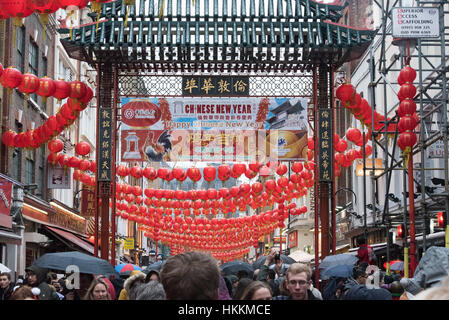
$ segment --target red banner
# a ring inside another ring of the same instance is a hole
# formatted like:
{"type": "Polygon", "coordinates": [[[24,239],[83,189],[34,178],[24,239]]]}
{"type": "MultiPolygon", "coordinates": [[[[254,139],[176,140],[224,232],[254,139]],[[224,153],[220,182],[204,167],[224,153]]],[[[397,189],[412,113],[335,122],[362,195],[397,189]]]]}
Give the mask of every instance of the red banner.
{"type": "Polygon", "coordinates": [[[288,239],[288,248],[292,248],[297,246],[298,244],[298,237],[297,239],[298,231],[296,230],[290,233],[289,232],[288,239]]]}

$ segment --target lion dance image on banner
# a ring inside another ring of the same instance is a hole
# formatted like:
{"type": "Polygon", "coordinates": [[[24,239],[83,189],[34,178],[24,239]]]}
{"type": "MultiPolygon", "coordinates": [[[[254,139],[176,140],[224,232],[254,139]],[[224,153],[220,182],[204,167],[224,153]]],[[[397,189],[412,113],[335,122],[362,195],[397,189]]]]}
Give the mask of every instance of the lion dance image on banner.
{"type": "Polygon", "coordinates": [[[121,161],[129,162],[142,161],[157,162],[166,161],[264,161],[287,160],[302,160],[307,158],[307,134],[308,130],[306,100],[295,98],[158,98],[136,99],[122,98],[121,152],[121,161]]]}

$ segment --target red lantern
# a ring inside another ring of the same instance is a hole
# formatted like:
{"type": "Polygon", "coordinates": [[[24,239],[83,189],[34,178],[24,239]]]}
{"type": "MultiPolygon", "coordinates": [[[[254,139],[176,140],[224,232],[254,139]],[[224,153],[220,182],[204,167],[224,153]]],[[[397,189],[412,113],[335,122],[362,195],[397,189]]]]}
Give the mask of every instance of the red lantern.
{"type": "Polygon", "coordinates": [[[417,137],[415,133],[411,132],[402,132],[398,140],[398,144],[401,148],[403,150],[407,148],[408,147],[412,148],[411,147],[416,144],[417,140],[417,137]]]}
{"type": "Polygon", "coordinates": [[[116,169],[116,171],[117,175],[118,175],[123,178],[127,176],[129,173],[129,168],[123,165],[119,165],[116,169]]]}
{"type": "Polygon", "coordinates": [[[5,145],[9,147],[13,147],[14,145],[15,136],[17,135],[16,133],[11,130],[9,130],[3,134],[2,137],[2,141],[5,145]]]}
{"type": "Polygon", "coordinates": [[[80,166],[78,166],[80,170],[85,171],[89,170],[90,168],[90,161],[88,160],[82,160],[79,165],[80,166]]]}
{"type": "MultiPolygon", "coordinates": [[[[406,66],[401,70],[399,75],[398,82],[400,77],[403,82],[405,83],[402,84],[409,82],[407,83],[412,83],[416,78],[417,74],[415,70],[409,66],[406,66]]],[[[403,85],[401,84],[400,84],[401,86],[403,85]]]]}
{"type": "Polygon", "coordinates": [[[411,99],[404,99],[400,104],[398,108],[398,115],[401,117],[415,113],[417,108],[416,103],[411,99]]]}
{"type": "Polygon", "coordinates": [[[255,172],[249,169],[247,169],[245,173],[245,175],[248,179],[252,179],[256,177],[257,176],[257,172],[255,172]]]}
{"type": "Polygon", "coordinates": [[[80,164],[80,159],[79,159],[76,157],[70,157],[68,162],[68,166],[74,168],[78,168],[80,164]]]}
{"type": "Polygon", "coordinates": [[[401,117],[398,124],[398,131],[402,133],[402,132],[409,131],[413,131],[415,128],[417,124],[417,123],[416,119],[412,116],[403,116],[405,117],[401,117]]]}
{"type": "Polygon", "coordinates": [[[408,98],[411,99],[413,99],[416,94],[417,90],[415,86],[412,84],[406,83],[401,86],[399,91],[398,93],[398,97],[401,101],[408,98]]]}
{"type": "Polygon", "coordinates": [[[0,84],[8,89],[13,89],[17,87],[22,83],[23,77],[22,73],[18,70],[12,67],[7,67],[9,68],[4,69],[1,77],[0,78],[0,84]]]}
{"type": "Polygon", "coordinates": [[[166,180],[168,177],[170,173],[170,170],[166,168],[162,167],[164,168],[159,168],[158,171],[158,178],[166,180]]]}
{"type": "Polygon", "coordinates": [[[314,139],[313,137],[309,137],[308,140],[308,149],[310,150],[314,150],[314,139]]]}
{"type": "Polygon", "coordinates": [[[347,140],[348,140],[355,143],[356,142],[363,137],[359,129],[355,128],[349,128],[346,133],[346,136],[347,140]]]}
{"type": "Polygon", "coordinates": [[[84,109],[93,97],[93,93],[92,89],[88,86],[86,84],[86,92],[84,96],[80,99],[82,107],[81,110],[85,110],[84,109]]]}
{"type": "MultiPolygon", "coordinates": [[[[68,166],[69,160],[70,159],[67,155],[61,154],[59,154],[58,157],[58,161],[61,166],[62,167],[66,168],[68,166]]],[[[90,176],[86,175],[89,177],[89,182],[90,180],[90,176]]],[[[86,183],[87,185],[87,182],[86,183]]]]}
{"type": "Polygon", "coordinates": [[[81,99],[85,96],[87,91],[87,87],[83,82],[77,81],[73,81],[69,83],[70,87],[70,92],[69,97],[75,100],[81,99]]]}
{"type": "Polygon", "coordinates": [[[347,107],[349,109],[355,109],[359,107],[361,103],[362,99],[360,95],[359,94],[355,94],[354,98],[351,100],[349,105],[345,107],[347,107]]]}
{"type": "Polygon", "coordinates": [[[90,153],[90,145],[86,142],[82,141],[78,143],[77,143],[75,147],[75,151],[78,155],[85,156],[90,153]]]}
{"type": "Polygon", "coordinates": [[[52,96],[56,89],[54,82],[51,78],[46,77],[42,77],[44,78],[39,79],[39,88],[36,93],[44,98],[44,99],[50,96],[52,96]]]}
{"type": "Polygon", "coordinates": [[[27,73],[28,74],[23,74],[23,78],[21,83],[18,88],[19,91],[25,94],[28,99],[28,95],[37,91],[39,86],[39,78],[33,74],[27,73]]]}
{"type": "Polygon", "coordinates": [[[60,101],[63,99],[65,99],[69,96],[70,92],[70,84],[63,80],[54,80],[55,90],[53,94],[54,97],[60,101]]]}
{"type": "Polygon", "coordinates": [[[135,178],[138,179],[142,178],[143,174],[143,169],[138,166],[133,166],[130,170],[130,175],[135,178]]]}
{"type": "Polygon", "coordinates": [[[282,176],[286,173],[287,173],[288,170],[286,165],[284,164],[280,164],[277,169],[276,172],[278,175],[282,176]]]}
{"type": "Polygon", "coordinates": [[[50,152],[57,153],[62,151],[64,147],[64,144],[61,140],[57,139],[53,139],[55,140],[51,140],[48,144],[48,148],[50,152]]]}
{"type": "Polygon", "coordinates": [[[347,143],[344,139],[340,139],[338,143],[335,145],[335,149],[336,151],[342,153],[340,152],[344,152],[347,148],[348,147],[347,143]]]}
{"type": "Polygon", "coordinates": [[[337,89],[336,94],[337,98],[342,102],[345,107],[349,106],[351,101],[356,93],[355,89],[351,84],[347,83],[342,85],[337,89]]]}
{"type": "Polygon", "coordinates": [[[298,173],[302,171],[303,169],[303,164],[300,162],[294,162],[291,168],[292,168],[292,172],[293,171],[296,173],[298,173]]]}
{"type": "Polygon", "coordinates": [[[243,163],[236,163],[238,164],[234,164],[232,168],[232,171],[239,177],[246,172],[246,165],[243,163]]]}
{"type": "Polygon", "coordinates": [[[214,180],[216,176],[216,168],[211,166],[210,166],[203,168],[203,175],[204,179],[208,182],[210,182],[214,180]]]}

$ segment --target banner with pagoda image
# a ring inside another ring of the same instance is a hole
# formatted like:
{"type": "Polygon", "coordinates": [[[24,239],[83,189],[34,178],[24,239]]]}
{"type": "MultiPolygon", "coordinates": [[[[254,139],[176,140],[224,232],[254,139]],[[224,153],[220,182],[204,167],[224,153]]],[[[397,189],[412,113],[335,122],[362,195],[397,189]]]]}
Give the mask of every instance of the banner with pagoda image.
{"type": "Polygon", "coordinates": [[[202,98],[180,98],[150,98],[142,99],[122,98],[122,123],[120,127],[121,151],[121,162],[197,161],[214,161],[223,162],[246,161],[302,160],[307,158],[307,135],[308,129],[306,99],[294,98],[202,98]]]}

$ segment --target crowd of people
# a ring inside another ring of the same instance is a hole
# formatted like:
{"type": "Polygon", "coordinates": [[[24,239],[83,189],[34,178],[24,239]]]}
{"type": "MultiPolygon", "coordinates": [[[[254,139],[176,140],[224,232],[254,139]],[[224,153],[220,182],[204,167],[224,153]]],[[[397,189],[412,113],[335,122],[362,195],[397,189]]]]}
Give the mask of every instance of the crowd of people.
{"type": "MultiPolygon", "coordinates": [[[[403,279],[399,273],[390,275],[380,272],[377,286],[366,286],[367,279],[372,275],[364,258],[358,260],[352,271],[352,275],[346,278],[332,277],[320,284],[321,291],[317,289],[313,282],[313,270],[309,265],[301,263],[284,264],[274,249],[268,255],[263,265],[252,273],[240,271],[235,275],[225,275],[220,271],[219,264],[211,255],[200,252],[186,252],[169,258],[160,272],[156,270],[142,271],[134,270],[125,278],[117,278],[88,274],[79,274],[79,285],[72,290],[67,276],[58,279],[57,274],[31,264],[26,270],[26,278],[20,278],[13,284],[9,273],[0,273],[0,300],[391,300],[408,299],[413,291],[407,279],[403,279]]],[[[416,298],[425,299],[449,299],[449,276],[438,287],[425,290],[419,289],[416,298]]]]}

